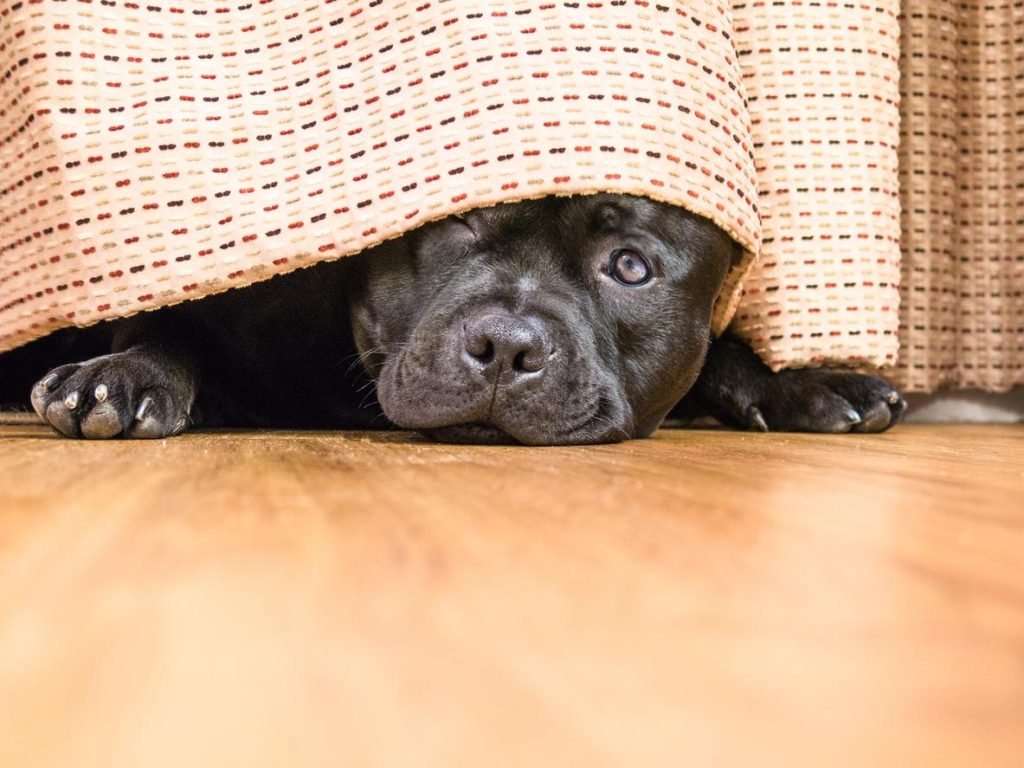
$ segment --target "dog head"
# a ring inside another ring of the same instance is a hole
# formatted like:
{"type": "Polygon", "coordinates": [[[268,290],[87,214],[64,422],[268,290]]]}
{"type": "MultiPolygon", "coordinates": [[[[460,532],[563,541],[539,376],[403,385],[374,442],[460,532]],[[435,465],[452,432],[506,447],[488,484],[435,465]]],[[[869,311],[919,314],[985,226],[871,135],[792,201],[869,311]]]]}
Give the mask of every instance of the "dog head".
{"type": "Polygon", "coordinates": [[[420,430],[442,441],[494,443],[559,444],[610,442],[649,435],[696,380],[708,345],[712,307],[739,247],[714,224],[679,208],[636,197],[606,194],[505,204],[438,221],[368,253],[352,296],[354,337],[365,366],[377,384],[378,398],[386,416],[399,427],[420,430]]]}

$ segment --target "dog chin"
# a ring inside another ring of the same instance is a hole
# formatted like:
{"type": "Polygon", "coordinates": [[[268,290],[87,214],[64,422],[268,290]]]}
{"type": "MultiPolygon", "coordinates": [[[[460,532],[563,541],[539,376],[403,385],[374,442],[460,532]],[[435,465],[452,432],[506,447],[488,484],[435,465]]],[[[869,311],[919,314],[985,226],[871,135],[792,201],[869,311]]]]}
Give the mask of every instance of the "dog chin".
{"type": "Polygon", "coordinates": [[[594,422],[589,423],[578,429],[563,434],[548,434],[533,431],[523,432],[507,431],[489,422],[472,422],[419,430],[437,442],[459,444],[553,446],[614,443],[626,440],[632,437],[624,429],[594,422]]]}
{"type": "Polygon", "coordinates": [[[635,430],[629,406],[619,393],[606,391],[596,397],[589,410],[585,408],[574,418],[554,419],[552,408],[532,415],[512,402],[494,412],[493,399],[484,392],[467,402],[454,401],[422,391],[425,386],[413,387],[400,380],[400,368],[392,364],[385,367],[378,381],[377,395],[385,416],[398,428],[418,431],[439,442],[464,444],[553,446],[613,443],[631,439],[635,430]]]}
{"type": "Polygon", "coordinates": [[[520,442],[502,429],[486,423],[478,423],[459,424],[423,430],[425,434],[437,442],[459,444],[498,445],[512,445],[520,442]]]}

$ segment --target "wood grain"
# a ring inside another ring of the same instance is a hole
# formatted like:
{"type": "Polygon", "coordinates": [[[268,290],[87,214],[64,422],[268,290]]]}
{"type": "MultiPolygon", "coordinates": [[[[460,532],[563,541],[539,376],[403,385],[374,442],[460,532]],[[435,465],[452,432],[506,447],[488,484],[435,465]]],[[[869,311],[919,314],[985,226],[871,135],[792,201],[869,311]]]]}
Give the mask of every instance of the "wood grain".
{"type": "Polygon", "coordinates": [[[72,443],[32,426],[7,426],[0,436],[0,766],[512,766],[851,765],[1024,766],[1024,428],[902,427],[884,435],[832,437],[662,430],[654,439],[613,446],[538,449],[442,446],[402,433],[207,433],[154,442],[72,443]]]}

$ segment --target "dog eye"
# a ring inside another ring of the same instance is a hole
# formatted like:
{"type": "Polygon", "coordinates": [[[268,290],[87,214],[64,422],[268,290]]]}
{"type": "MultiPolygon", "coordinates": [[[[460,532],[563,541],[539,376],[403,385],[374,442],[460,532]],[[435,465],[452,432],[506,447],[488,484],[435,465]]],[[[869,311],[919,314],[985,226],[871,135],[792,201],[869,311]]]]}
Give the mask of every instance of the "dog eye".
{"type": "Polygon", "coordinates": [[[653,274],[650,265],[642,255],[630,249],[619,249],[612,253],[609,269],[612,277],[621,284],[629,286],[639,286],[648,282],[653,274]]]}

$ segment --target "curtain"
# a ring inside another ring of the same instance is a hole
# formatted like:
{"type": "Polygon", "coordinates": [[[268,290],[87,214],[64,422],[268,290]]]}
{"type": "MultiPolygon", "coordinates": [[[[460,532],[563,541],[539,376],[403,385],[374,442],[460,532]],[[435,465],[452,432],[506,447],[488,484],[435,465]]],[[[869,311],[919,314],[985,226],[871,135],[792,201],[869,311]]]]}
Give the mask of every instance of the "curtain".
{"type": "Polygon", "coordinates": [[[962,1],[946,0],[906,0],[902,12],[900,175],[902,219],[900,350],[895,376],[908,391],[933,391],[946,388],[977,388],[999,392],[1024,383],[1024,4],[1018,0],[962,1]]]}
{"type": "MultiPolygon", "coordinates": [[[[640,193],[683,204],[725,226],[751,252],[764,242],[732,324],[773,368],[822,365],[883,367],[908,391],[974,387],[1003,391],[1024,381],[1024,1],[909,0],[842,4],[799,0],[651,3],[646,0],[561,4],[534,0],[427,3],[328,3],[222,4],[185,15],[164,6],[0,0],[0,167],[0,349],[10,349],[66,325],[83,325],[239,286],[316,261],[354,252],[453,210],[543,194],[609,190],[640,193]]],[[[723,300],[717,323],[723,324],[734,302],[723,300]]]]}
{"type": "Polygon", "coordinates": [[[823,365],[866,368],[891,367],[899,354],[900,212],[898,184],[899,98],[899,0],[882,0],[854,5],[793,0],[735,0],[733,6],[735,39],[751,121],[763,233],[760,257],[748,276],[732,327],[773,369],[823,365]]]}
{"type": "Polygon", "coordinates": [[[724,331],[760,237],[750,129],[733,42],[730,8],[713,1],[556,3],[545,0],[374,0],[193,3],[189,11],[159,3],[0,0],[0,288],[0,352],[66,326],[83,326],[239,287],[320,261],[356,253],[446,215],[502,202],[555,194],[630,193],[663,200],[712,219],[743,245],[746,257],[732,269],[714,318],[714,331],[724,331]]]}

